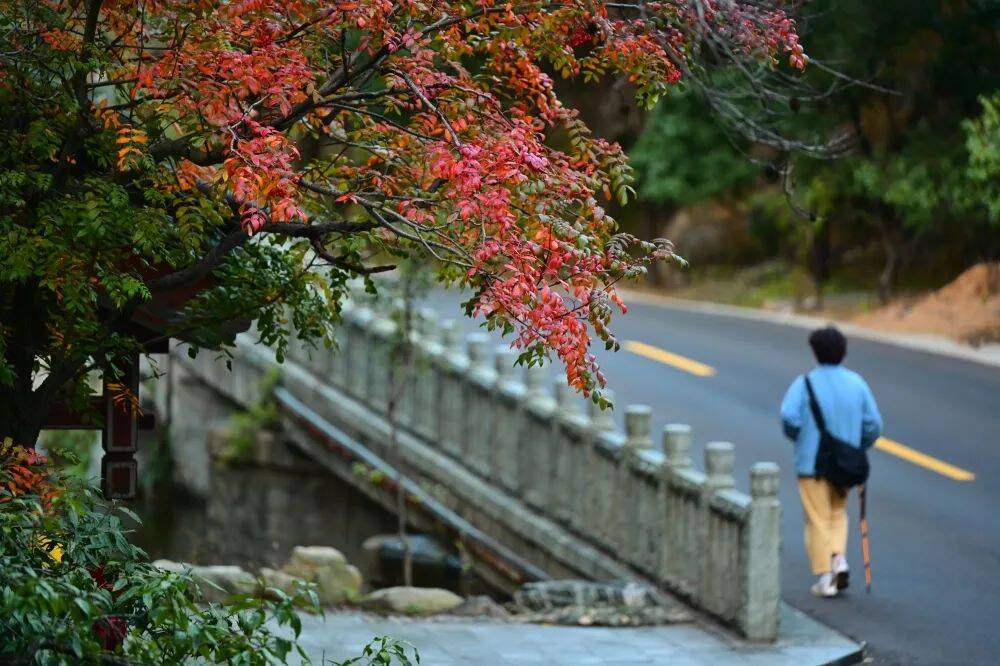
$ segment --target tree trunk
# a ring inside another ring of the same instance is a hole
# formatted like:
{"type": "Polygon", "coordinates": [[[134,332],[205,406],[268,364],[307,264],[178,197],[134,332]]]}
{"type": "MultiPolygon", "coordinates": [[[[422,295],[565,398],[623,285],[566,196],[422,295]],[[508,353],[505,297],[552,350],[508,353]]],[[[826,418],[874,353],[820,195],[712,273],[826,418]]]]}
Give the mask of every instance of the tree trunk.
{"type": "Polygon", "coordinates": [[[877,290],[879,300],[882,305],[886,305],[890,300],[894,292],[895,286],[899,254],[898,250],[892,242],[883,243],[886,256],[884,265],[878,279],[877,290]]]}
{"type": "Polygon", "coordinates": [[[19,386],[20,382],[16,382],[14,388],[0,388],[0,442],[9,437],[14,444],[29,447],[33,447],[37,441],[42,427],[48,415],[49,407],[40,400],[30,390],[22,391],[23,387],[19,386]]]}
{"type": "Polygon", "coordinates": [[[884,208],[876,217],[876,224],[885,256],[883,268],[877,281],[877,293],[880,304],[886,305],[894,294],[900,257],[900,240],[890,227],[895,227],[895,216],[893,212],[884,208]]]}
{"type": "Polygon", "coordinates": [[[825,220],[813,234],[810,252],[810,272],[813,278],[814,292],[814,299],[813,309],[820,310],[824,307],[824,290],[825,282],[829,280],[831,272],[831,253],[830,222],[825,220]]]}
{"type": "Polygon", "coordinates": [[[814,280],[814,300],[813,309],[816,311],[821,311],[824,307],[825,303],[824,298],[824,282],[818,280],[814,280]]]}
{"type": "MultiPolygon", "coordinates": [[[[642,239],[646,241],[652,241],[660,236],[661,230],[661,223],[665,220],[669,220],[676,213],[676,205],[666,204],[657,209],[647,205],[642,206],[639,212],[642,218],[641,233],[642,239]]],[[[654,262],[649,266],[648,275],[650,284],[657,287],[665,286],[666,278],[666,270],[663,262],[654,262]]]]}
{"type": "Polygon", "coordinates": [[[42,394],[34,389],[35,352],[38,342],[45,333],[44,324],[40,317],[41,310],[38,306],[38,289],[35,283],[20,283],[11,288],[9,306],[0,312],[11,324],[11,332],[3,349],[4,359],[13,372],[13,381],[8,385],[0,385],[0,440],[10,437],[17,445],[33,447],[51,406],[42,394]]]}

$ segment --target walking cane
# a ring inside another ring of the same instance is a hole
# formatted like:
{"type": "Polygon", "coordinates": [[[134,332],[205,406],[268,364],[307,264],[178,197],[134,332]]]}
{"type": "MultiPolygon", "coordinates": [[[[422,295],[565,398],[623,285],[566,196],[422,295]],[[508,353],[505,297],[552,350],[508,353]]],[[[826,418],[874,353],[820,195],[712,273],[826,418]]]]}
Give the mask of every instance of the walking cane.
{"type": "Polygon", "coordinates": [[[871,588],[872,577],[871,568],[871,560],[868,525],[866,514],[866,484],[862,484],[859,489],[860,511],[860,527],[862,551],[865,571],[866,592],[870,594],[871,588]]]}

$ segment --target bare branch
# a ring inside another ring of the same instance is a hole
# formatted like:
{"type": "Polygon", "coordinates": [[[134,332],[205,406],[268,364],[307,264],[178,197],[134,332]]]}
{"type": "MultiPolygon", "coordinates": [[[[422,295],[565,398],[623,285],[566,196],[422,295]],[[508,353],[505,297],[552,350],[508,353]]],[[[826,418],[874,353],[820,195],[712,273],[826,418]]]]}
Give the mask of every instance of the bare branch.
{"type": "Polygon", "coordinates": [[[355,273],[361,275],[370,275],[390,271],[395,269],[396,265],[381,265],[372,267],[368,267],[352,262],[345,255],[333,256],[318,237],[311,240],[311,246],[316,254],[325,261],[330,264],[355,273]]]}
{"type": "Polygon", "coordinates": [[[403,72],[393,70],[392,73],[402,78],[411,90],[427,108],[431,110],[438,118],[451,137],[454,145],[461,146],[461,141],[458,135],[442,111],[437,106],[432,103],[409,76],[403,72]]]}
{"type": "Polygon", "coordinates": [[[249,235],[242,229],[232,231],[225,236],[207,253],[197,262],[185,268],[161,277],[150,280],[147,284],[151,292],[159,292],[183,286],[194,284],[208,276],[215,267],[231,252],[242,245],[249,239],[249,235]]]}

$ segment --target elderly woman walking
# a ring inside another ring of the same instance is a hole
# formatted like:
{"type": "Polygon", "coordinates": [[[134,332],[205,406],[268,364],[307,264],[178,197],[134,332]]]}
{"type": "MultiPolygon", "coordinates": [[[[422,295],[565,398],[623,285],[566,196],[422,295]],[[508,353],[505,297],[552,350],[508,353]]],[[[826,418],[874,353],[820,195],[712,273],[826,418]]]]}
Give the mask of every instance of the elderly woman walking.
{"type": "MultiPolygon", "coordinates": [[[[794,442],[794,457],[805,520],[805,545],[813,574],[818,578],[810,589],[815,596],[833,598],[849,584],[846,555],[848,522],[846,507],[848,487],[844,486],[830,459],[829,447],[854,447],[856,455],[870,448],[881,434],[883,425],[873,394],[863,377],[841,365],[847,350],[847,340],[838,329],[831,326],[813,332],[808,340],[819,365],[792,382],[783,399],[780,412],[785,435],[794,442]],[[826,464],[818,465],[818,458],[826,464]]],[[[867,460],[860,456],[864,461],[864,476],[867,476],[867,460]]]]}

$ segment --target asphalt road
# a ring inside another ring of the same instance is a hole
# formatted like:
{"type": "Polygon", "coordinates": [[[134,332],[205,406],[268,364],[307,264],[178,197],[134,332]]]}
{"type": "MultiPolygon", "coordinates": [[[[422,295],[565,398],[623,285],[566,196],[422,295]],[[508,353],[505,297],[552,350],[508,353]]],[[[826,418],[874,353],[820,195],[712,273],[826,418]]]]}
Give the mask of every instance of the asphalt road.
{"type": "MultiPolygon", "coordinates": [[[[873,450],[868,503],[874,578],[872,594],[865,594],[856,519],[858,505],[852,496],[849,557],[852,567],[852,587],[845,596],[831,600],[814,599],[807,590],[812,581],[802,543],[802,520],[789,444],[782,436],[777,413],[781,397],[794,377],[814,364],[803,329],[789,325],[636,302],[613,326],[620,340],[639,342],[639,352],[601,353],[600,359],[619,407],[639,402],[653,407],[654,434],[671,421],[693,426],[696,457],[706,441],[723,440],[735,443],[737,486],[747,490],[751,464],[761,460],[776,461],[783,469],[782,583],[785,600],[855,639],[867,642],[876,664],[1000,664],[1000,407],[1000,372],[999,368],[860,339],[850,340],[846,365],[862,374],[872,387],[886,424],[886,436],[906,447],[902,454],[873,450]],[[683,357],[677,365],[654,359],[657,349],[683,357]],[[713,373],[693,374],[686,359],[709,366],[713,373]],[[955,480],[966,472],[976,475],[970,480],[955,480]]],[[[447,316],[462,316],[451,298],[438,294],[430,300],[447,316]]]]}

